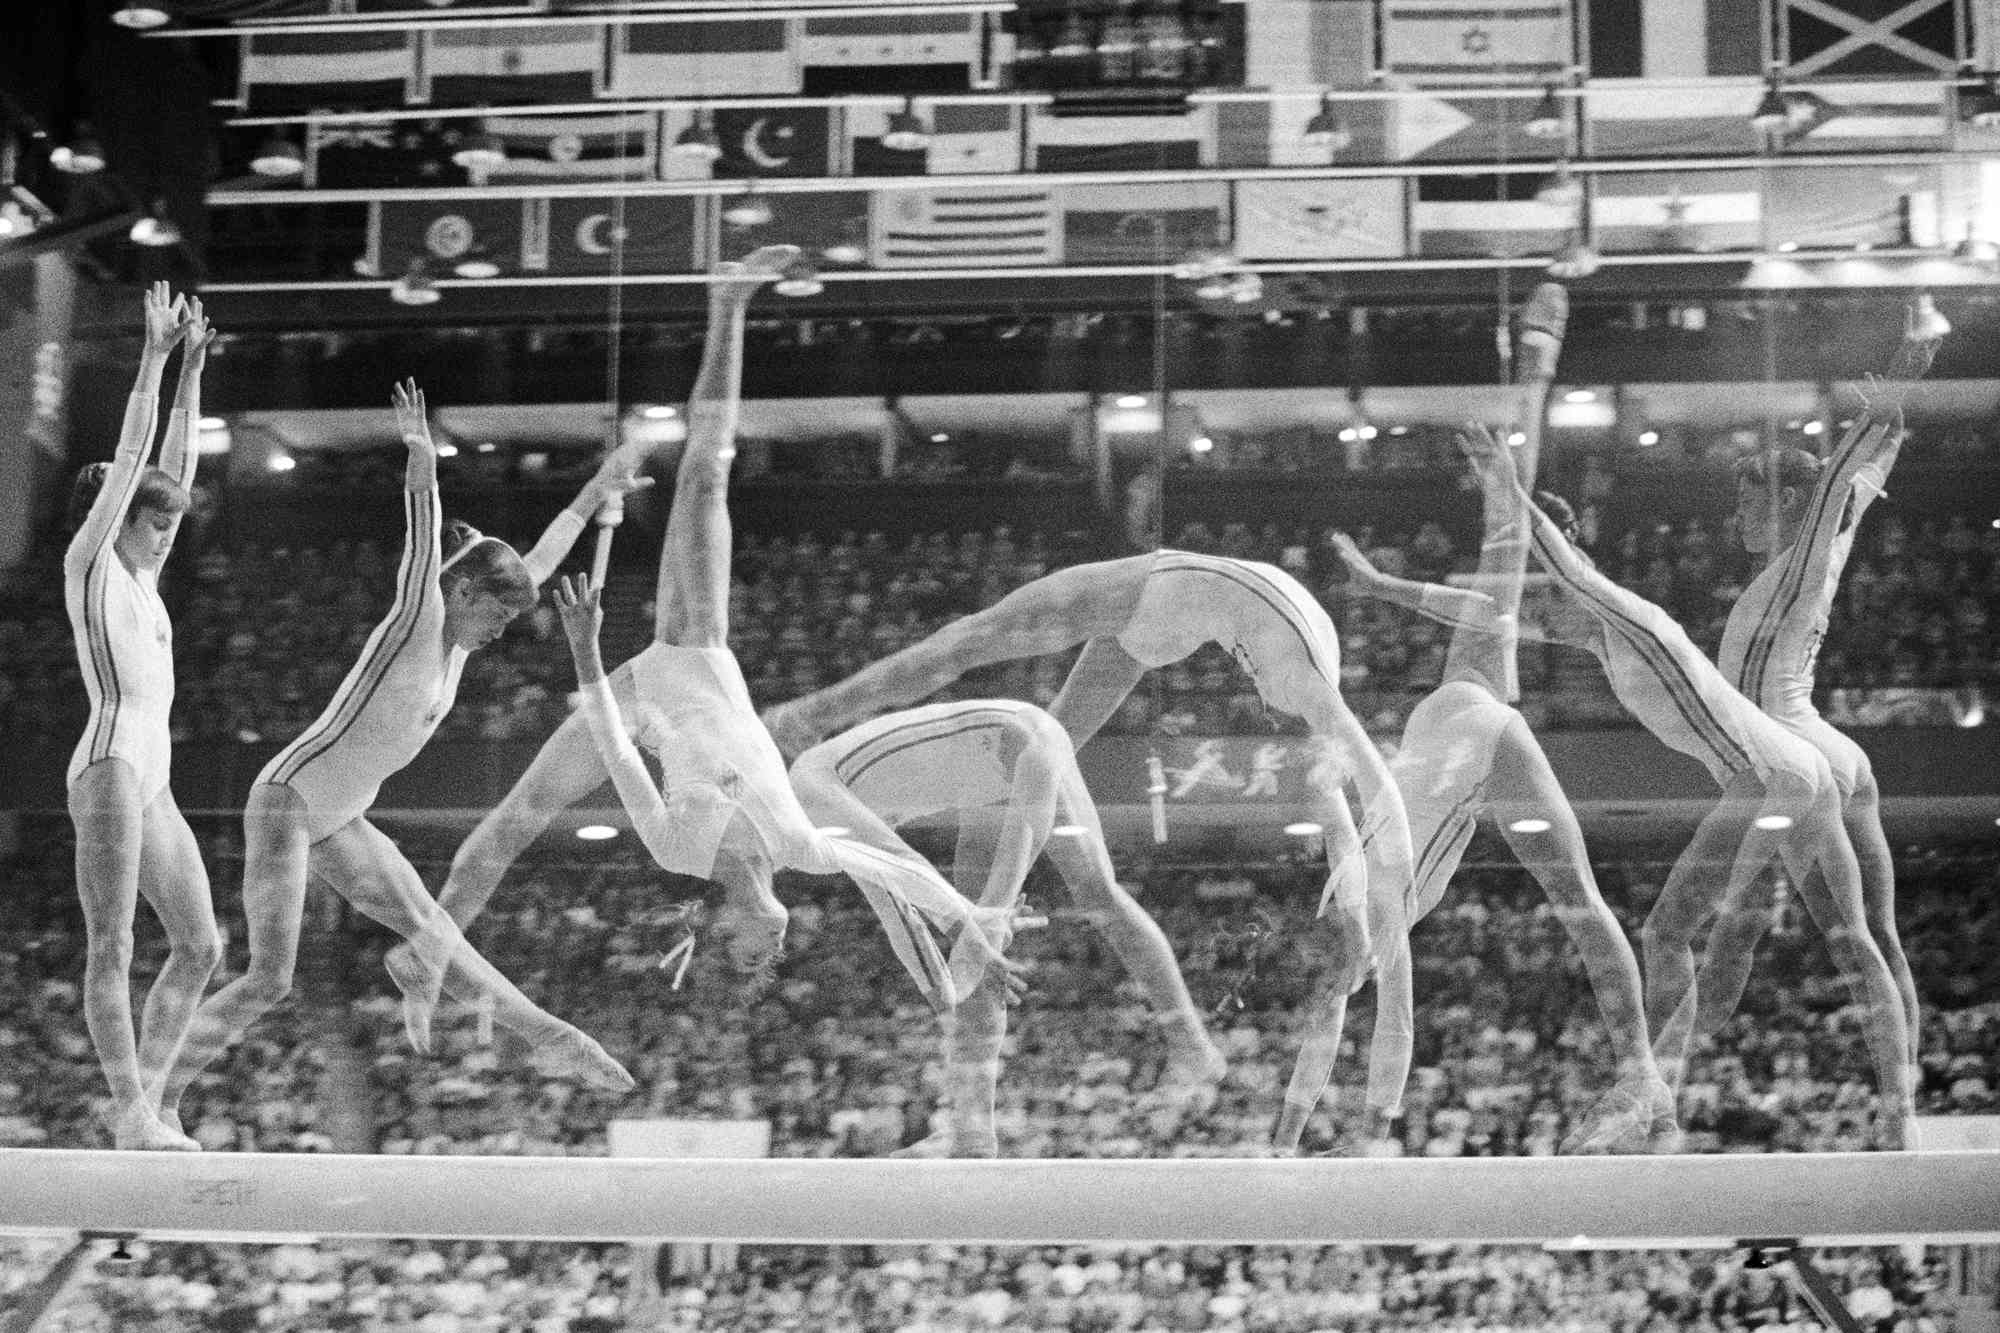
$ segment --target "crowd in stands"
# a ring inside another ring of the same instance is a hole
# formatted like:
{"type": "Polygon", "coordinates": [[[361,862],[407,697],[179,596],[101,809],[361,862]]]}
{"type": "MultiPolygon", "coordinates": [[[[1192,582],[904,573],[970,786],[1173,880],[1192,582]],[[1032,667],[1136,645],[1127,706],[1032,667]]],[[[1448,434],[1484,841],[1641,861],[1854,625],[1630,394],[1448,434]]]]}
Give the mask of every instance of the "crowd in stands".
{"type": "MultiPolygon", "coordinates": [[[[187,1128],[211,1148],[411,1153],[603,1154],[609,1118],[659,1116],[765,1120],[777,1156],[880,1156],[926,1136],[940,1110],[938,1026],[882,939],[876,919],[840,881],[787,876],[779,888],[794,909],[786,962],[767,987],[749,990],[714,950],[697,949],[682,989],[659,964],[687,932],[694,881],[665,881],[629,849],[551,836],[518,865],[470,938],[543,1006],[592,1032],[633,1071],[640,1087],[620,1101],[532,1073],[515,1038],[452,1006],[427,1059],[409,1052],[380,956],[391,939],[367,923],[341,922],[308,939],[298,991],[192,1090],[183,1107],[187,1128]],[[332,980],[312,985],[315,960],[332,980]]],[[[1134,864],[1120,873],[1161,922],[1231,1069],[1219,1087],[1188,1099],[1155,1088],[1164,1054],[1145,1003],[1088,923],[1065,915],[1059,887],[1036,880],[1029,897],[1057,919],[1016,941],[1031,987],[1009,1033],[996,1114],[1001,1153],[1011,1156],[1211,1156],[1261,1153],[1295,1053],[1299,1012],[1318,975],[1320,938],[1309,923],[1324,868],[1306,862],[1254,865],[1134,864]]],[[[1307,1130],[1307,1149],[1436,1156],[1549,1154],[1612,1080],[1612,1057],[1575,950],[1527,877],[1482,841],[1448,901],[1416,933],[1419,1044],[1405,1113],[1392,1140],[1361,1142],[1360,1084],[1372,1011],[1365,991],[1350,1018],[1337,1087],[1307,1130]]],[[[1699,1056],[1682,1093],[1682,1118],[1691,1151],[1858,1149],[1872,1145],[1872,1080],[1855,1009],[1795,902],[1784,897],[1739,1016],[1699,1056]]],[[[0,940],[0,1143],[70,1145],[98,1142],[104,1090],[79,1013],[82,935],[68,881],[67,831],[55,816],[36,820],[5,870],[15,904],[0,940]]],[[[1928,1114],[2000,1111],[2000,864],[1989,851],[1948,856],[1935,849],[1905,855],[1898,889],[1902,932],[1926,1008],[1919,1107],[1928,1114]]],[[[1603,888],[1630,931],[1658,891],[1672,849],[1600,866],[1603,888]]],[[[242,965],[234,854],[223,844],[210,855],[232,971],[242,965]]],[[[455,843],[454,833],[399,826],[399,838],[435,883],[455,843]]],[[[158,965],[158,941],[142,929],[137,975],[158,965]]]]}
{"type": "MultiPolygon", "coordinates": [[[[827,685],[1053,569],[1106,554],[1091,534],[1000,527],[891,540],[879,532],[741,536],[736,558],[731,637],[756,699],[768,704],[827,685]]],[[[396,556],[394,545],[370,539],[301,547],[194,540],[178,557],[166,591],[176,624],[177,740],[280,742],[297,733],[325,705],[388,601],[396,556]]],[[[1851,561],[1818,670],[1829,715],[1846,725],[1898,720],[1896,693],[1956,691],[1969,708],[1994,690],[2000,665],[2000,533],[1961,514],[1913,516],[1891,511],[1868,523],[1851,561]]],[[[1387,604],[1349,598],[1325,530],[1195,522],[1167,534],[1170,545],[1280,564],[1323,598],[1342,632],[1343,688],[1371,728],[1393,735],[1414,699],[1439,680],[1449,628],[1387,604]]],[[[1664,606],[1711,652],[1751,566],[1720,521],[1616,522],[1585,499],[1595,558],[1618,580],[1664,606]]],[[[16,572],[0,602],[0,723],[12,738],[66,743],[80,728],[85,709],[53,551],[16,572]]],[[[554,613],[544,604],[467,666],[458,701],[438,732],[444,739],[539,740],[564,717],[574,681],[554,613]]],[[[1251,735],[1277,726],[1226,653],[1211,649],[1161,672],[1112,723],[1112,730],[1251,735]]],[[[1625,718],[1589,659],[1565,649],[1523,644],[1524,711],[1534,726],[1621,725],[1625,718]]],[[[1353,534],[1385,572],[1437,580],[1470,570],[1477,554],[1471,540],[1432,520],[1405,527],[1359,525],[1353,534]]],[[[1068,666],[1060,656],[1017,661],[965,679],[956,693],[1052,699],[1068,666]]],[[[608,599],[607,644],[637,647],[650,620],[650,570],[625,565],[608,599]]]]}
{"type": "MultiPolygon", "coordinates": [[[[1823,1327],[1781,1269],[1756,1267],[1748,1254],[1691,1251],[1577,1252],[1522,1246],[1047,1246],[749,1247],[718,1263],[668,1249],[655,1256],[627,1247],[487,1242],[380,1242],[275,1246],[136,1244],[127,1261],[101,1262],[43,1326],[55,1333],[178,1333],[192,1329],[300,1333],[348,1329],[387,1333],[602,1333],[628,1328],[670,1333],[978,1333],[989,1330],[1161,1333],[1378,1333],[1422,1329],[1505,1330],[1509,1333],[1748,1333],[1752,1330],[1816,1331],[1823,1327]]],[[[1952,1325],[1945,1256],[1939,1249],[1873,1249],[1819,1251],[1815,1261],[1848,1311],[1868,1333],[1945,1333],[1952,1325]]],[[[12,1256],[0,1249],[0,1312],[12,1256]]]]}

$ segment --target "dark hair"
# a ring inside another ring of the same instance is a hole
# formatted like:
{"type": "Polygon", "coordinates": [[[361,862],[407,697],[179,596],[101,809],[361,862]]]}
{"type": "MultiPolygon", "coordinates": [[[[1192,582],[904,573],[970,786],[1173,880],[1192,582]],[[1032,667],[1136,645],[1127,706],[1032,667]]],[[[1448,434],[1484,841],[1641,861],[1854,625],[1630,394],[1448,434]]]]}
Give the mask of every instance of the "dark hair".
{"type": "Polygon", "coordinates": [[[1815,482],[1823,466],[1822,460],[1809,451],[1795,447],[1786,447],[1773,451],[1758,451],[1745,455],[1734,462],[1733,469],[1738,479],[1761,483],[1769,482],[1774,459],[1778,484],[1782,487],[1797,487],[1808,490],[1815,482]]]}
{"type": "Polygon", "coordinates": [[[1556,525],[1567,539],[1573,542],[1577,539],[1580,527],[1574,507],[1564,498],[1552,491],[1537,491],[1534,498],[1537,505],[1556,525]]]}
{"type": "MultiPolygon", "coordinates": [[[[149,466],[143,470],[123,521],[129,522],[136,518],[141,510],[151,509],[171,514],[183,514],[191,507],[191,498],[187,490],[161,469],[149,466]]],[[[80,469],[75,479],[67,511],[67,519],[72,530],[80,528],[101,492],[113,465],[107,462],[95,462],[80,469]]]]}
{"type": "Polygon", "coordinates": [[[470,584],[474,592],[493,597],[522,611],[532,607],[537,599],[537,587],[523,559],[505,542],[485,536],[466,522],[454,519],[446,522],[441,537],[441,556],[451,566],[441,571],[440,582],[446,589],[461,583],[470,584]]]}

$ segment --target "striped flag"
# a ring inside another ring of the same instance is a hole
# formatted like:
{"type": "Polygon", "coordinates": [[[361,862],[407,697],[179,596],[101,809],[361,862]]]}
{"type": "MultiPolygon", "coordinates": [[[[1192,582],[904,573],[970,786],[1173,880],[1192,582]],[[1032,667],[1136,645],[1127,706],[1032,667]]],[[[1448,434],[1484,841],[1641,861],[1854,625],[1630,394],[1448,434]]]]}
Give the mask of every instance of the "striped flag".
{"type": "Polygon", "coordinates": [[[1391,104],[1389,124],[1390,156],[1393,160],[1527,160],[1552,159],[1560,154],[1561,140],[1530,137],[1523,128],[1540,104],[1539,95],[1527,95],[1493,98],[1402,97],[1391,104]]]}
{"type": "Polygon", "coordinates": [[[1695,156],[1753,153],[1760,149],[1759,134],[1748,120],[1764,90],[1760,81],[1738,79],[1699,88],[1591,83],[1585,93],[1586,140],[1593,155],[1612,157],[1695,156]]]}
{"type": "Polygon", "coordinates": [[[589,99],[602,91],[605,57],[603,25],[581,24],[523,25],[436,29],[423,33],[422,77],[417,100],[449,105],[572,101],[589,99]]]}
{"type": "Polygon", "coordinates": [[[1909,165],[1891,168],[1855,167],[1777,167],[1768,173],[1764,199],[1767,220],[1766,239],[1770,245],[1794,244],[1802,248],[1902,245],[1909,242],[1912,211],[1923,209],[1935,216],[1943,183],[1938,167],[1909,165]]]}
{"type": "Polygon", "coordinates": [[[1417,82],[1455,81],[1470,78],[1528,79],[1538,82],[1562,76],[1575,61],[1567,0],[1385,0],[1383,11],[1383,66],[1390,75],[1417,82]]]}
{"type": "Polygon", "coordinates": [[[1216,164],[1222,166],[1319,165],[1331,162],[1380,162],[1389,157],[1389,116],[1393,113],[1388,98],[1339,100],[1330,104],[1351,137],[1348,146],[1337,150],[1310,145],[1302,140],[1308,123],[1321,107],[1314,97],[1290,97],[1271,101],[1231,101],[1214,104],[1216,164]]]}
{"type": "Polygon", "coordinates": [[[1226,182],[1190,182],[1167,185],[1061,186],[1057,198],[1062,215],[1063,261],[1073,265],[1104,264],[1176,263],[1191,251],[1211,251],[1228,245],[1229,190],[1226,182]]]}
{"type": "Polygon", "coordinates": [[[659,114],[649,112],[557,117],[491,117],[485,127],[502,142],[507,161],[483,175],[482,184],[544,181],[649,180],[659,177],[659,114]]]}
{"type": "Polygon", "coordinates": [[[1213,156],[1215,119],[1209,107],[1197,107],[1180,114],[1139,116],[1058,116],[1044,110],[1034,114],[1029,122],[1034,171],[1157,170],[1198,167],[1213,156]]]}
{"type": "Polygon", "coordinates": [[[1060,232],[1053,195],[1048,188],[1026,183],[1016,188],[896,190],[879,192],[871,204],[871,252],[873,265],[882,268],[976,267],[1038,265],[1056,262],[1060,247],[1060,232]]]}
{"type": "Polygon", "coordinates": [[[882,15],[811,17],[803,18],[799,52],[804,92],[822,97],[847,93],[900,93],[961,91],[971,88],[980,57],[981,19],[974,13],[901,13],[882,15]]]}
{"type": "Polygon", "coordinates": [[[1590,0],[1588,7],[1589,72],[1593,78],[1693,78],[1727,76],[1761,76],[1766,66],[1767,31],[1763,4],[1732,0],[1590,0]]]}
{"type": "Polygon", "coordinates": [[[256,34],[243,39],[239,87],[245,104],[257,112],[284,112],[345,108],[365,109],[407,103],[413,96],[417,66],[416,34],[408,31],[256,34]]]}
{"type": "Polygon", "coordinates": [[[615,24],[612,37],[609,90],[614,96],[631,97],[787,93],[800,92],[800,74],[786,19],[743,19],[735,20],[615,24]]]}
{"type": "Polygon", "coordinates": [[[1812,152],[1868,151],[1943,147],[1953,121],[1944,89],[1938,85],[1878,81],[1865,83],[1817,83],[1788,91],[1794,117],[1782,137],[1785,146],[1812,152]]]}
{"type": "Polygon", "coordinates": [[[1234,183],[1236,253],[1246,260],[1273,260],[1404,256],[1407,251],[1404,183],[1399,180],[1365,179],[1338,181],[1245,180],[1234,183]]]}
{"type": "Polygon", "coordinates": [[[1362,87],[1369,83],[1374,73],[1375,35],[1375,5],[1372,0],[1258,0],[1257,4],[1244,6],[1244,85],[1263,88],[1326,87],[1362,87]]]}
{"type": "Polygon", "coordinates": [[[781,242],[797,245],[821,264],[856,265],[865,262],[869,246],[870,194],[859,190],[821,193],[770,193],[761,196],[772,211],[772,221],[759,227],[722,227],[717,242],[717,259],[739,259],[761,246],[781,242]]]}
{"type": "Polygon", "coordinates": [[[1606,253],[1662,251],[1710,252],[1759,248],[1762,243],[1762,199],[1757,173],[1749,171],[1619,174],[1605,173],[1593,178],[1590,203],[1594,242],[1606,253]]]}
{"type": "MultiPolygon", "coordinates": [[[[1950,76],[1959,66],[1958,39],[1953,0],[1782,0],[1789,77],[1801,78],[1820,76],[1950,76]]],[[[1974,0],[1973,11],[1993,8],[1989,0],[1974,0]]]]}
{"type": "Polygon", "coordinates": [[[703,233],[704,202],[691,197],[635,196],[564,197],[528,200],[522,254],[524,269],[555,274],[676,273],[695,271],[702,258],[699,241],[703,233]]]}
{"type": "Polygon", "coordinates": [[[369,228],[365,260],[376,273],[392,278],[405,272],[413,259],[425,259],[434,274],[449,276],[452,265],[478,248],[505,270],[521,266],[526,213],[532,202],[515,199],[432,202],[379,201],[369,204],[369,228]]]}
{"type": "Polygon", "coordinates": [[[919,99],[915,109],[930,122],[930,139],[923,149],[899,150],[883,147],[880,137],[886,132],[890,109],[882,107],[860,107],[845,112],[844,123],[848,152],[846,173],[858,176],[913,174],[939,175],[1019,172],[1022,164],[1022,134],[1020,108],[1012,104],[925,103],[919,99]]]}
{"type": "Polygon", "coordinates": [[[1504,257],[1553,252],[1577,226],[1577,209],[1545,205],[1531,198],[1517,197],[1529,192],[1528,177],[1420,178],[1412,214],[1417,253],[1424,257],[1504,257]]]}

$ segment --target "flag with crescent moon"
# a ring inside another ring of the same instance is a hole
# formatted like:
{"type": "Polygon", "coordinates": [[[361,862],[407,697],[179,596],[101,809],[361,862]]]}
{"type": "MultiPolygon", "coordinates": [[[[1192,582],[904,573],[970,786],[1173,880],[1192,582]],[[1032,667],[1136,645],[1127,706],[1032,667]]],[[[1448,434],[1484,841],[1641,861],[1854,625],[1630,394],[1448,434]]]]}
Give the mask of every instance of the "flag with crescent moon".
{"type": "Polygon", "coordinates": [[[692,197],[608,196],[569,196],[530,200],[523,260],[527,270],[552,274],[685,273],[704,266],[700,243],[706,202],[692,197]]]}
{"type": "Polygon", "coordinates": [[[800,72],[789,20],[753,18],[646,23],[639,21],[613,26],[609,91],[618,97],[681,97],[701,95],[797,94],[800,90],[800,72]]]}
{"type": "Polygon", "coordinates": [[[713,165],[715,177],[824,177],[832,174],[832,109],[783,105],[740,109],[716,108],[712,122],[723,152],[713,165]]]}
{"type": "Polygon", "coordinates": [[[378,274],[392,277],[405,271],[413,259],[424,259],[434,275],[449,275],[454,264],[477,249],[507,272],[521,268],[525,215],[532,201],[469,199],[442,201],[382,200],[369,205],[368,249],[364,257],[378,274]]]}

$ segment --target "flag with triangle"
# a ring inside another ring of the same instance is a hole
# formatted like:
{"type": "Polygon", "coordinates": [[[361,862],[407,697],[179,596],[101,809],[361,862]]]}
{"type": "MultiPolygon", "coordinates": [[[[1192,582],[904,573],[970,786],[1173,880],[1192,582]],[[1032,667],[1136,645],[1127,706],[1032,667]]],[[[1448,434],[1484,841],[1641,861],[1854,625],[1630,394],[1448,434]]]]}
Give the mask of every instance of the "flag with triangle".
{"type": "Polygon", "coordinates": [[[1403,256],[1408,252],[1404,182],[1378,178],[1349,180],[1241,180],[1234,183],[1236,253],[1245,260],[1277,260],[1403,256]]]}
{"type": "Polygon", "coordinates": [[[1514,96],[1488,97],[1407,96],[1394,100],[1389,121],[1390,157],[1394,160],[1516,161],[1550,159],[1561,155],[1562,139],[1531,136],[1524,128],[1542,103],[1539,93],[1514,96]]]}
{"type": "Polygon", "coordinates": [[[1153,185],[1061,186],[1056,194],[1062,217],[1063,262],[1073,265],[1175,264],[1192,252],[1213,251],[1227,246],[1230,198],[1227,182],[1211,181],[1153,185]]]}
{"type": "Polygon", "coordinates": [[[605,28],[598,24],[546,24],[514,26],[496,25],[436,29],[424,31],[418,100],[453,106],[589,100],[603,90],[605,57],[605,28]]]}
{"type": "Polygon", "coordinates": [[[1944,86],[1934,83],[1873,81],[1864,83],[1816,83],[1787,89],[1789,123],[1780,136],[1784,148],[1809,152],[1871,152],[1944,147],[1953,121],[1944,86]]]}

